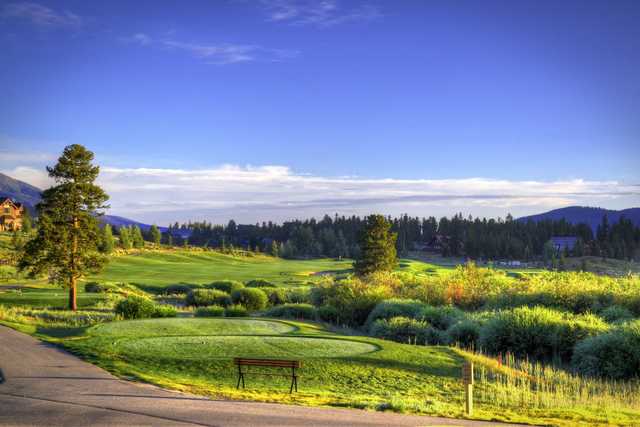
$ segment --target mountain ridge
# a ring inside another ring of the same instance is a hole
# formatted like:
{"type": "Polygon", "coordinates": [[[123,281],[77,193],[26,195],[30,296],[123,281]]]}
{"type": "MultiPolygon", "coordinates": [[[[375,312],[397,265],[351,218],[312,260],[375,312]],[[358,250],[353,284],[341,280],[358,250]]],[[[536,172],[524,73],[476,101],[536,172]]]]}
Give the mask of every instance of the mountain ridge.
{"type": "Polygon", "coordinates": [[[622,216],[633,222],[635,226],[640,226],[640,207],[630,208],[619,210],[614,210],[596,207],[573,206],[551,210],[543,213],[521,217],[516,221],[526,222],[530,220],[536,222],[547,220],[552,220],[557,221],[563,219],[572,224],[584,223],[589,225],[595,231],[605,215],[607,215],[607,219],[610,224],[618,222],[622,216]]]}

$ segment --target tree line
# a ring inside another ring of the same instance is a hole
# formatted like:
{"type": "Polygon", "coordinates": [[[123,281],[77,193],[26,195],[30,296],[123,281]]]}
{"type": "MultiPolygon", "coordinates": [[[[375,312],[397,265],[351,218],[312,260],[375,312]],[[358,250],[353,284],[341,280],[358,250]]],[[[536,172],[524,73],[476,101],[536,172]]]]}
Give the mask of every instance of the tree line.
{"type": "MultiPolygon", "coordinates": [[[[617,222],[611,224],[605,216],[595,231],[587,224],[571,224],[565,220],[517,221],[510,215],[503,219],[465,217],[458,213],[451,218],[443,217],[438,220],[434,217],[422,218],[405,215],[385,218],[391,225],[390,231],[397,236],[395,247],[400,256],[414,250],[432,250],[444,256],[464,256],[475,259],[514,259],[527,261],[550,258],[549,240],[553,236],[575,236],[577,240],[574,249],[558,255],[571,256],[590,255],[621,259],[637,259],[640,254],[640,228],[624,217],[617,222]]],[[[278,224],[270,221],[252,225],[238,224],[232,220],[225,225],[218,225],[207,222],[174,223],[163,234],[154,226],[145,232],[135,226],[116,229],[120,236],[120,245],[126,248],[143,246],[142,240],[173,245],[189,245],[230,250],[236,248],[267,253],[285,258],[311,258],[315,257],[358,258],[361,252],[360,239],[368,218],[325,215],[321,220],[313,219],[288,221],[278,224]]]]}

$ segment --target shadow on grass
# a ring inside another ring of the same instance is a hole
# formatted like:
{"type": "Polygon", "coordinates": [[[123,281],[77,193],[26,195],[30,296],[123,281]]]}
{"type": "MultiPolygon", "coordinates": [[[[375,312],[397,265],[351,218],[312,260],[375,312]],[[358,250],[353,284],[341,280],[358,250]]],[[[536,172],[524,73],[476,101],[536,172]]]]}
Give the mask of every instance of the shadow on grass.
{"type": "MultiPolygon", "coordinates": [[[[83,336],[88,328],[88,326],[82,327],[55,327],[37,326],[35,333],[38,335],[50,338],[71,338],[83,336]]],[[[45,344],[53,346],[55,348],[59,348],[51,344],[42,342],[45,344]]]]}

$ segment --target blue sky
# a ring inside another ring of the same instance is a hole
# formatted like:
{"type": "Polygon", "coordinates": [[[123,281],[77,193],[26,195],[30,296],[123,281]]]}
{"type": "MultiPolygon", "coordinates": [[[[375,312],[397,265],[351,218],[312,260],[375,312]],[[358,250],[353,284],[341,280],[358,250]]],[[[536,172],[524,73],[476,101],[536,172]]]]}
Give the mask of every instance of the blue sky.
{"type": "Polygon", "coordinates": [[[43,165],[52,163],[65,144],[80,143],[93,150],[104,171],[101,181],[111,195],[112,212],[152,222],[193,219],[255,221],[337,213],[408,213],[416,215],[450,215],[457,212],[489,216],[521,215],[572,204],[620,208],[640,205],[640,3],[636,1],[371,1],[221,0],[217,1],[1,2],[0,16],[0,171],[44,187],[43,165]]]}

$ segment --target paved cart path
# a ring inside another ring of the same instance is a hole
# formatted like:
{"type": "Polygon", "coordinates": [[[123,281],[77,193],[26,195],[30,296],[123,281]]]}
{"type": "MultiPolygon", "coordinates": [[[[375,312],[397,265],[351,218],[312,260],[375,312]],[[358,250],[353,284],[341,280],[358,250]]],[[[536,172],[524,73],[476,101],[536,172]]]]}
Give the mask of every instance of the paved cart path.
{"type": "Polygon", "coordinates": [[[187,394],[168,391],[153,386],[122,380],[58,348],[0,325],[0,367],[4,380],[0,385],[0,425],[19,426],[33,425],[52,426],[119,426],[160,425],[179,426],[348,426],[352,427],[395,426],[485,426],[491,423],[345,409],[327,409],[244,401],[214,400],[187,394]]]}

